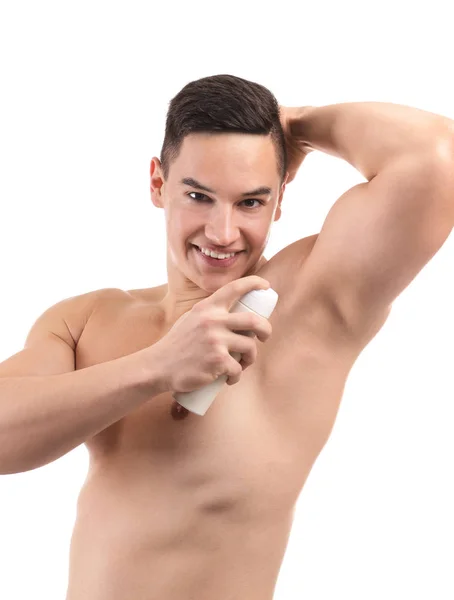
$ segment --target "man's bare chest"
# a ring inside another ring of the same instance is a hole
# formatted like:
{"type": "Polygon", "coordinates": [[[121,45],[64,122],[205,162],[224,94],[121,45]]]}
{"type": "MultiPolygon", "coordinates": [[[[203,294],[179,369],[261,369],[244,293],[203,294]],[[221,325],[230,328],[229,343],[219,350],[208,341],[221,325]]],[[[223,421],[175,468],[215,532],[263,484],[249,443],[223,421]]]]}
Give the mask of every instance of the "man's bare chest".
{"type": "MultiPolygon", "coordinates": [[[[171,394],[161,394],[97,435],[86,443],[92,461],[106,461],[131,472],[131,465],[143,475],[142,467],[147,470],[150,482],[159,474],[160,480],[171,473],[171,481],[181,490],[187,487],[206,491],[207,502],[212,503],[215,496],[220,503],[240,497],[254,499],[254,507],[260,506],[263,489],[268,489],[267,504],[270,500],[269,494],[277,493],[281,502],[294,502],[332,426],[343,388],[342,373],[332,371],[329,362],[311,350],[297,349],[293,355],[299,362],[289,362],[279,347],[282,343],[276,335],[276,345],[270,340],[260,348],[256,363],[243,372],[240,382],[233,386],[224,386],[205,416],[177,413],[171,394]]],[[[155,343],[165,334],[149,306],[138,303],[111,303],[99,307],[90,319],[79,342],[76,354],[77,369],[83,368],[130,354],[155,343]]],[[[300,332],[299,342],[305,341],[300,332]]]]}

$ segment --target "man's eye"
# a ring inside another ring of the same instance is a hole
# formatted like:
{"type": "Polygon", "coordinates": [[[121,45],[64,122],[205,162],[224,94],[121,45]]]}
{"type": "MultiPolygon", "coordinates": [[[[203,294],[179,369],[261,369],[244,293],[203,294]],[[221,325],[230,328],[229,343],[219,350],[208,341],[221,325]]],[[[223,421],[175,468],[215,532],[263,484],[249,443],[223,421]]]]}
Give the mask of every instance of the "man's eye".
{"type": "MultiPolygon", "coordinates": [[[[255,199],[247,199],[242,202],[258,202],[259,205],[263,205],[263,202],[259,200],[255,199]]],[[[257,208],[257,206],[248,206],[248,208],[257,208]]]]}
{"type": "Polygon", "coordinates": [[[201,200],[201,198],[192,198],[191,194],[196,194],[194,195],[200,196],[204,198],[206,198],[207,197],[203,194],[198,192],[190,192],[188,195],[194,200],[201,200]]]}
{"type": "MultiPolygon", "coordinates": [[[[206,195],[198,192],[189,192],[188,194],[191,198],[197,202],[206,200],[206,199],[210,200],[206,195]],[[198,196],[198,198],[196,197],[192,197],[192,195],[198,196]]],[[[260,200],[254,199],[247,199],[241,202],[256,202],[260,205],[264,204],[260,200]]],[[[247,208],[257,208],[257,206],[247,206],[247,208]]]]}

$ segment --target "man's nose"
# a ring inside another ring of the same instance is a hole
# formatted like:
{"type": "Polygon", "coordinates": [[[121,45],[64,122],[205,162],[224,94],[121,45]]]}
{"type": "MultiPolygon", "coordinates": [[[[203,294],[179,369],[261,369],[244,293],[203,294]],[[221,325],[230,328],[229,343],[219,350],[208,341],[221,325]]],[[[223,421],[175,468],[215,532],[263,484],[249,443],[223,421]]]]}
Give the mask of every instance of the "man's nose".
{"type": "Polygon", "coordinates": [[[235,222],[235,218],[230,209],[222,209],[224,210],[213,211],[205,228],[205,233],[208,239],[212,241],[214,245],[223,246],[228,246],[233,244],[239,237],[239,232],[237,224],[235,222]]]}

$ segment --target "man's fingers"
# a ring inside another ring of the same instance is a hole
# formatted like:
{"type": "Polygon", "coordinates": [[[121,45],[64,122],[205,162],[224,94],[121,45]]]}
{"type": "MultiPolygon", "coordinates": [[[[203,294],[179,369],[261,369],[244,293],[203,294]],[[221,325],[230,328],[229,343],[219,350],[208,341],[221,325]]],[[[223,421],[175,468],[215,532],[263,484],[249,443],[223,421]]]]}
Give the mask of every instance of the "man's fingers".
{"type": "Polygon", "coordinates": [[[230,310],[235,303],[243,296],[247,293],[253,290],[265,290],[270,288],[270,283],[263,278],[255,275],[251,275],[230,282],[212,294],[207,300],[212,303],[230,310]]]}

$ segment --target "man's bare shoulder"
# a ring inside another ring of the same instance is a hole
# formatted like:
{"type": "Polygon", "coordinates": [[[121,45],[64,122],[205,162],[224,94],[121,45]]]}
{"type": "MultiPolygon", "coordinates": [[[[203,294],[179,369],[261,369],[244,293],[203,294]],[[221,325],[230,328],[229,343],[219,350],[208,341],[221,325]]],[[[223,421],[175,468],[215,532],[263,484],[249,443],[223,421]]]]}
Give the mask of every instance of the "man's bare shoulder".
{"type": "Polygon", "coordinates": [[[167,284],[162,285],[149,288],[141,288],[126,290],[119,288],[104,288],[95,290],[70,298],[66,300],[70,307],[68,316],[72,315],[75,328],[83,329],[86,323],[93,313],[98,310],[102,311],[112,306],[115,310],[120,306],[131,304],[144,302],[151,305],[160,301],[165,294],[167,289],[167,284]]]}
{"type": "Polygon", "coordinates": [[[106,303],[111,303],[117,301],[120,303],[128,302],[141,301],[152,303],[159,300],[165,295],[167,288],[167,284],[162,285],[149,288],[141,288],[126,290],[119,288],[104,288],[96,290],[76,296],[72,299],[79,308],[81,312],[85,312],[87,308],[94,309],[102,306],[106,303]]]}
{"type": "Polygon", "coordinates": [[[61,302],[62,310],[67,327],[75,343],[79,340],[88,321],[98,306],[108,300],[113,300],[128,296],[126,291],[116,288],[102,288],[80,294],[67,298],[61,302]]]}

